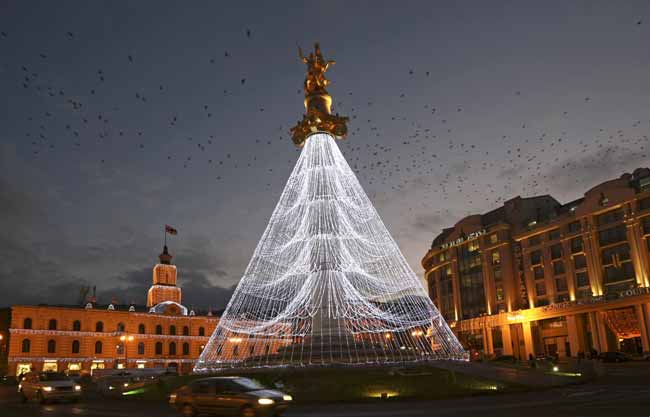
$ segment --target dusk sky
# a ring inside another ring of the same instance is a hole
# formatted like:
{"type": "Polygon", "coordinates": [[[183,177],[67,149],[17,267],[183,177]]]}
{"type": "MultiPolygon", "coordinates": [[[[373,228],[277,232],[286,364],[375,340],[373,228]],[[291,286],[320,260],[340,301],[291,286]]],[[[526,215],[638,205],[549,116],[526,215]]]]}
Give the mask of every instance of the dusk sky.
{"type": "Polygon", "coordinates": [[[304,112],[302,88],[306,66],[298,60],[297,45],[309,52],[319,40],[325,57],[338,61],[327,73],[335,111],[350,117],[348,138],[337,143],[415,272],[422,276],[421,259],[438,233],[469,214],[487,212],[513,197],[551,194],[564,204],[600,182],[649,165],[648,151],[650,131],[650,2],[646,1],[485,1],[161,2],[0,1],[0,244],[0,306],[24,303],[75,304],[81,285],[97,286],[100,302],[144,303],[153,267],[162,248],[165,223],[180,231],[168,241],[184,292],[184,304],[200,309],[224,307],[256,247],[299,153],[288,132],[304,112]]]}

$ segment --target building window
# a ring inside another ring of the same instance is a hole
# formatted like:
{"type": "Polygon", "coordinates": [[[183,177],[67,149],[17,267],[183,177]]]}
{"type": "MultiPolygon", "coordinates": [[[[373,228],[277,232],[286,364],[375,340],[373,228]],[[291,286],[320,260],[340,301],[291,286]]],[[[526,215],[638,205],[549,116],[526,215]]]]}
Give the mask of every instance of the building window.
{"type": "Polygon", "coordinates": [[[560,239],[561,235],[561,234],[559,229],[554,229],[548,232],[548,239],[551,241],[560,239]]]}
{"type": "Polygon", "coordinates": [[[78,354],[80,350],[80,344],[79,340],[74,340],[72,343],[72,349],[71,349],[73,354],[78,354]]]}
{"type": "Polygon", "coordinates": [[[578,220],[568,224],[568,232],[571,233],[576,233],[580,231],[581,231],[581,222],[578,220]]]}
{"type": "Polygon", "coordinates": [[[479,241],[480,240],[476,239],[472,241],[470,241],[467,245],[467,250],[470,252],[478,251],[479,249],[479,241]]]}
{"type": "Polygon", "coordinates": [[[626,227],[623,223],[621,225],[613,227],[598,232],[599,238],[599,245],[604,246],[611,244],[624,241],[627,239],[626,227]]]}
{"type": "Polygon", "coordinates": [[[565,271],[564,265],[563,261],[557,261],[553,263],[553,271],[554,275],[560,275],[564,273],[565,271]]]}
{"type": "Polygon", "coordinates": [[[182,354],[185,355],[189,355],[190,351],[190,347],[189,343],[185,342],[182,346],[182,354]]]}
{"type": "Polygon", "coordinates": [[[142,323],[140,323],[138,327],[138,333],[141,334],[145,334],[146,330],[145,325],[142,323]]]}
{"type": "Polygon", "coordinates": [[[500,256],[500,252],[497,250],[495,250],[491,252],[492,261],[492,265],[498,265],[501,263],[500,256]]]}
{"type": "Polygon", "coordinates": [[[542,258],[543,260],[542,253],[540,250],[537,250],[530,253],[530,261],[531,265],[538,265],[542,263],[542,258]]]}
{"type": "Polygon", "coordinates": [[[570,243],[571,249],[571,253],[573,254],[581,252],[583,252],[583,241],[582,237],[576,237],[572,239],[571,240],[571,245],[570,243]]]}
{"type": "Polygon", "coordinates": [[[169,347],[169,355],[176,355],[176,343],[174,342],[170,342],[169,347]]]}
{"type": "Polygon", "coordinates": [[[556,291],[559,292],[566,292],[568,289],[566,280],[563,276],[562,278],[556,278],[555,281],[556,291]]]}
{"type": "Polygon", "coordinates": [[[495,232],[495,233],[490,234],[489,239],[490,244],[494,244],[498,243],[498,233],[495,232]]]}
{"type": "Polygon", "coordinates": [[[119,324],[118,322],[117,328],[117,332],[125,332],[125,327],[124,323],[120,322],[119,324]]]}
{"type": "Polygon", "coordinates": [[[102,343],[101,341],[97,341],[95,344],[95,354],[101,354],[102,352],[102,343]]]}
{"type": "Polygon", "coordinates": [[[162,326],[159,324],[157,324],[155,330],[155,334],[161,335],[162,333],[162,326]]]}
{"type": "Polygon", "coordinates": [[[233,349],[233,356],[236,357],[238,356],[238,347],[240,346],[236,345],[235,345],[233,349]]]}
{"type": "Polygon", "coordinates": [[[643,199],[638,202],[638,206],[640,211],[645,210],[650,208],[650,197],[648,197],[643,199]]]}
{"type": "Polygon", "coordinates": [[[446,320],[456,320],[453,297],[453,284],[452,280],[451,267],[450,267],[440,269],[439,280],[440,293],[439,296],[439,305],[440,312],[446,320]]]}
{"type": "Polygon", "coordinates": [[[22,342],[22,347],[21,352],[24,353],[29,353],[30,351],[31,344],[30,339],[23,339],[22,342]]]}
{"type": "Polygon", "coordinates": [[[95,331],[98,332],[103,332],[104,326],[103,327],[103,322],[100,321],[96,323],[96,326],[95,331]]]}
{"type": "Polygon", "coordinates": [[[23,328],[26,329],[32,329],[32,319],[30,318],[25,318],[23,324],[23,328]]]}
{"type": "Polygon", "coordinates": [[[144,342],[139,342],[138,344],[137,351],[139,355],[144,355],[145,353],[145,346],[144,342]]]}
{"type": "Polygon", "coordinates": [[[448,252],[446,251],[439,253],[439,262],[443,262],[447,260],[448,258],[448,252]]]}
{"type": "Polygon", "coordinates": [[[189,336],[189,328],[188,326],[184,326],[183,329],[183,336],[189,336]]]}
{"type": "Polygon", "coordinates": [[[50,353],[55,353],[56,351],[56,341],[54,340],[49,340],[47,344],[47,352],[50,353]]]}
{"type": "Polygon", "coordinates": [[[535,284],[535,288],[536,294],[538,297],[547,295],[546,294],[546,286],[544,282],[540,282],[535,284]]]}
{"type": "Polygon", "coordinates": [[[555,260],[561,258],[563,254],[562,252],[562,248],[561,244],[556,244],[550,247],[551,260],[555,260]]]}
{"type": "Polygon", "coordinates": [[[163,347],[163,346],[162,342],[156,342],[155,347],[155,354],[158,355],[162,355],[163,347]]]}
{"type": "Polygon", "coordinates": [[[57,330],[57,320],[55,319],[51,319],[49,322],[48,329],[51,330],[57,330]]]}
{"type": "Polygon", "coordinates": [[[173,325],[171,325],[169,330],[169,334],[172,335],[176,335],[176,327],[173,325]]]}
{"type": "Polygon", "coordinates": [[[614,223],[623,220],[624,216],[624,213],[622,209],[615,209],[617,210],[612,210],[598,216],[597,217],[597,222],[598,226],[602,226],[614,223]]]}
{"type": "Polygon", "coordinates": [[[576,275],[576,279],[577,287],[585,287],[590,286],[589,279],[588,275],[586,271],[581,271],[583,272],[577,272],[576,275]]]}
{"type": "Polygon", "coordinates": [[[635,279],[635,273],[630,254],[629,244],[625,243],[620,245],[603,250],[601,258],[604,270],[604,283],[606,287],[615,284],[620,284],[609,288],[608,289],[614,292],[629,288],[633,283],[635,279]]]}
{"type": "Polygon", "coordinates": [[[537,266],[533,268],[533,273],[534,279],[543,279],[544,277],[544,268],[541,266],[537,266]]]}
{"type": "Polygon", "coordinates": [[[79,320],[75,320],[73,323],[73,331],[81,331],[81,322],[79,320]]]}
{"type": "Polygon", "coordinates": [[[205,331],[204,327],[199,327],[198,334],[200,336],[205,336],[205,331]]]}
{"type": "Polygon", "coordinates": [[[476,243],[476,247],[478,250],[478,239],[466,245],[460,246],[458,250],[458,276],[462,318],[467,319],[479,316],[487,312],[483,279],[482,257],[480,252],[472,248],[472,243],[476,243]]]}
{"type": "Polygon", "coordinates": [[[536,246],[540,244],[541,242],[541,235],[537,235],[530,237],[528,240],[528,246],[536,246]]]}
{"type": "Polygon", "coordinates": [[[581,269],[586,268],[586,259],[585,255],[579,254],[581,255],[576,255],[573,257],[574,263],[574,269],[578,270],[581,269]]]}

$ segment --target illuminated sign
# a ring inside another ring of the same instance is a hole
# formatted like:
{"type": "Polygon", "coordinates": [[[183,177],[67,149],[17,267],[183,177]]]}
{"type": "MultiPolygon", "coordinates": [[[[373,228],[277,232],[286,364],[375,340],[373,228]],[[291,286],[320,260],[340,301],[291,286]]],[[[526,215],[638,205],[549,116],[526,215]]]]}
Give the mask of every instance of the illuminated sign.
{"type": "Polygon", "coordinates": [[[463,237],[459,237],[459,238],[451,242],[446,242],[441,245],[441,249],[446,249],[452,247],[458,246],[466,241],[474,239],[486,234],[488,230],[484,229],[481,229],[481,230],[471,233],[468,235],[463,237]]]}

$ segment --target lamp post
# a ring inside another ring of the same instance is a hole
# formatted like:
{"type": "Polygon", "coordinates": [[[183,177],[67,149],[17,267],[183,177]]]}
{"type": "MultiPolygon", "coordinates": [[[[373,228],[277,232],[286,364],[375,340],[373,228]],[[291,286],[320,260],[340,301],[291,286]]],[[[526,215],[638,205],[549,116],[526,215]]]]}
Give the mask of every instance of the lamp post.
{"type": "Polygon", "coordinates": [[[127,342],[131,342],[134,340],[134,336],[130,335],[122,335],[121,337],[120,335],[120,340],[124,349],[125,367],[127,370],[128,368],[128,343],[124,343],[127,342]]]}

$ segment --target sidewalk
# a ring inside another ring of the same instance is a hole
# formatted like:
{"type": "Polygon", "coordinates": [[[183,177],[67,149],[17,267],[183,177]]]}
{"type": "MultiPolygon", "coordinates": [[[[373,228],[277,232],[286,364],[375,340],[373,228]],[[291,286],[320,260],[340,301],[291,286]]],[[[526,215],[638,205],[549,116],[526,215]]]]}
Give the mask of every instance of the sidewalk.
{"type": "Polygon", "coordinates": [[[532,387],[553,387],[573,384],[582,383],[598,375],[602,374],[602,369],[598,369],[600,364],[596,362],[586,361],[579,365],[570,366],[560,364],[560,371],[556,373],[550,370],[541,369],[537,369],[521,366],[505,366],[501,364],[486,362],[441,361],[436,363],[436,367],[447,370],[477,377],[495,380],[532,387]]]}

